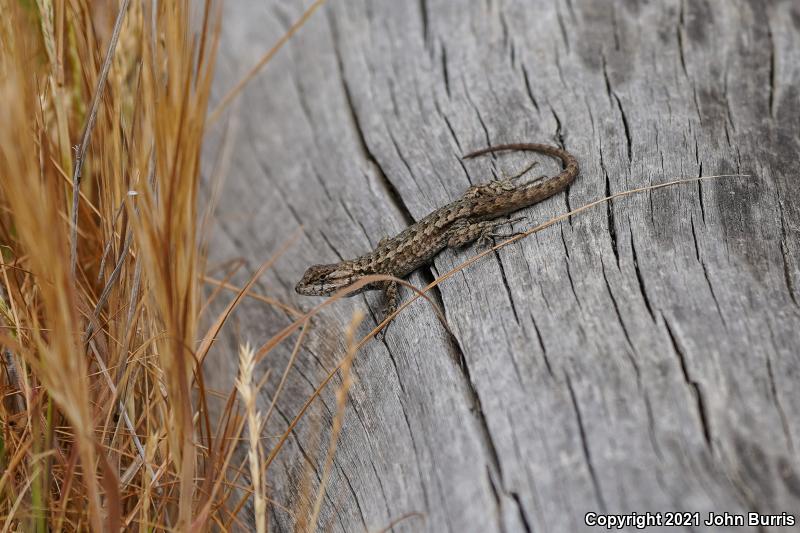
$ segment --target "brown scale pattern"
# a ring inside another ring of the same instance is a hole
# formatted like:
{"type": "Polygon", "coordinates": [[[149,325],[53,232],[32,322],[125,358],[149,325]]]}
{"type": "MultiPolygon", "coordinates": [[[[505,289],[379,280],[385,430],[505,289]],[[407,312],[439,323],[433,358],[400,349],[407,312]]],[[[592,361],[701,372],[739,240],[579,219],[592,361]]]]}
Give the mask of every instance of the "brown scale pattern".
{"type": "MultiPolygon", "coordinates": [[[[491,226],[487,222],[539,202],[563,190],[571,184],[579,172],[577,160],[568,152],[560,148],[544,144],[522,143],[500,145],[486,148],[464,156],[469,158],[493,152],[511,150],[539,152],[559,159],[564,163],[564,170],[554,177],[516,188],[510,187],[507,183],[497,182],[471,187],[457,200],[433,212],[392,238],[382,240],[374,251],[352,260],[333,265],[317,265],[310,267],[296,287],[297,293],[309,295],[329,295],[368,274],[388,274],[397,277],[404,277],[421,266],[428,263],[451,242],[458,242],[461,247],[476,239],[491,226]]],[[[366,287],[372,289],[381,287],[366,287]]]]}

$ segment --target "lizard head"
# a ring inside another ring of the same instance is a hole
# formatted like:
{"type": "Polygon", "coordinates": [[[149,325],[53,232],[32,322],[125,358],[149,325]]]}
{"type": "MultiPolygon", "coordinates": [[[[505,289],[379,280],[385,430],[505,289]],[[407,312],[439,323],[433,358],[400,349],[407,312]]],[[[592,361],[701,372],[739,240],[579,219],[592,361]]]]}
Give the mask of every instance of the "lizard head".
{"type": "Polygon", "coordinates": [[[328,296],[345,287],[353,283],[362,277],[347,262],[335,264],[316,265],[307,269],[302,278],[297,284],[295,289],[298,294],[309,296],[328,296]]]}

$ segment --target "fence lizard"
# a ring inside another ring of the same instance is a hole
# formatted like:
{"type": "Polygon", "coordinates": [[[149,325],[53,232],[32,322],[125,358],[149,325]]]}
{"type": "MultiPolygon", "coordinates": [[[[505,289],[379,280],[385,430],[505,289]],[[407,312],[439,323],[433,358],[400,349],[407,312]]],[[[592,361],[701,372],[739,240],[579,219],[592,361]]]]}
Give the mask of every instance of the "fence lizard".
{"type": "MultiPolygon", "coordinates": [[[[418,268],[431,262],[435,255],[445,248],[459,248],[478,240],[487,240],[498,235],[494,233],[497,228],[514,220],[497,220],[498,218],[539,202],[563,190],[573,182],[579,171],[577,159],[563,149],[545,144],[520,143],[491,146],[468,154],[463,158],[470,158],[493,152],[510,150],[539,152],[559,159],[564,163],[564,169],[557,176],[540,178],[517,187],[513,182],[518,177],[495,180],[485,184],[472,186],[457,200],[434,211],[392,238],[384,238],[373,251],[355,259],[333,264],[316,265],[309,268],[295,287],[296,292],[302,295],[328,296],[370,274],[385,274],[403,278],[418,268]]],[[[397,309],[398,302],[398,282],[380,282],[366,285],[362,290],[384,290],[388,315],[397,309]]]]}

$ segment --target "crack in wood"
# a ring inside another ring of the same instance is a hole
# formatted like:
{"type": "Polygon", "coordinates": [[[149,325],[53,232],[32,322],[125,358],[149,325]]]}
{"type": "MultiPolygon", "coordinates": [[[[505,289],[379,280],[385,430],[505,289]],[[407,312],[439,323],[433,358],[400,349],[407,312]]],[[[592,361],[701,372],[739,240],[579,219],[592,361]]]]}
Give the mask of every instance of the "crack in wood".
{"type": "Polygon", "coordinates": [[[570,267],[570,262],[565,258],[565,263],[567,276],[571,290],[578,307],[582,310],[582,305],[577,293],[574,283],[570,267]]]}
{"type": "Polygon", "coordinates": [[[616,103],[618,111],[619,111],[623,127],[626,140],[627,151],[629,167],[631,166],[632,162],[632,141],[631,132],[627,117],[626,115],[620,99],[616,93],[612,91],[612,95],[616,103]]]}
{"type": "Polygon", "coordinates": [[[540,108],[537,100],[535,96],[530,82],[529,75],[527,69],[523,63],[521,63],[521,69],[523,74],[523,78],[527,95],[529,99],[533,105],[537,113],[540,113],[540,108]]]}
{"type": "Polygon", "coordinates": [[[709,288],[710,293],[718,314],[722,322],[724,328],[728,330],[727,323],[718,299],[714,290],[713,285],[710,279],[707,265],[706,265],[705,261],[700,261],[704,276],[709,288]]]}
{"type": "MultiPolygon", "coordinates": [[[[608,294],[611,300],[613,308],[616,314],[618,323],[620,324],[626,342],[631,351],[638,352],[632,342],[628,329],[623,320],[619,306],[614,295],[608,279],[605,267],[601,256],[601,270],[608,294]]],[[[632,354],[626,350],[625,353],[627,358],[631,364],[637,379],[637,385],[640,386],[641,380],[641,373],[637,362],[632,354]]]]}
{"type": "Polygon", "coordinates": [[[640,269],[638,256],[633,235],[633,230],[631,225],[629,225],[630,238],[632,254],[633,264],[641,295],[646,308],[651,317],[652,321],[656,323],[655,315],[648,296],[645,283],[640,269]]]}
{"type": "Polygon", "coordinates": [[[593,488],[600,509],[604,512],[608,509],[598,479],[591,456],[585,427],[583,422],[583,418],[569,374],[565,372],[565,380],[571,401],[576,423],[579,431],[580,441],[584,460],[593,488]]]}
{"type": "Polygon", "coordinates": [[[766,31],[768,36],[769,46],[769,63],[768,80],[769,84],[768,105],[771,119],[776,119],[776,94],[778,82],[777,81],[777,70],[776,66],[777,58],[777,51],[775,41],[772,30],[769,23],[769,18],[766,19],[766,31]]]}
{"type": "Polygon", "coordinates": [[[529,314],[531,321],[542,355],[543,360],[548,373],[551,378],[555,380],[555,376],[553,370],[540,330],[532,313],[529,314]]]}
{"type": "Polygon", "coordinates": [[[444,84],[445,91],[449,99],[452,98],[450,86],[450,78],[448,69],[447,58],[447,51],[444,44],[440,39],[440,61],[442,72],[442,76],[444,84]]]}
{"type": "Polygon", "coordinates": [[[421,28],[421,32],[423,40],[423,45],[427,47],[429,40],[429,24],[427,4],[427,0],[418,0],[418,6],[420,14],[421,28]]]}
{"type": "Polygon", "coordinates": [[[783,204],[779,199],[778,203],[781,227],[781,242],[780,240],[783,268],[784,280],[791,300],[796,307],[800,307],[797,295],[797,286],[794,280],[793,270],[791,266],[790,252],[787,245],[788,238],[786,228],[783,204]]]}
{"type": "Polygon", "coordinates": [[[686,384],[690,387],[695,400],[697,414],[704,439],[709,449],[713,449],[712,435],[709,420],[708,411],[700,385],[696,380],[692,378],[689,371],[685,352],[679,343],[675,334],[669,322],[662,312],[661,317],[664,324],[673,349],[677,356],[682,375],[686,384]]]}
{"type": "MultiPolygon", "coordinates": [[[[613,201],[608,201],[606,204],[606,214],[607,222],[611,243],[611,248],[615,258],[618,270],[620,266],[620,259],[617,244],[617,240],[615,222],[613,205],[613,201]]],[[[602,161],[602,155],[601,158],[601,167],[605,175],[605,193],[606,197],[611,197],[611,190],[609,177],[602,161]]]]}
{"type": "Polygon", "coordinates": [[[494,255],[497,261],[499,267],[501,279],[507,295],[514,319],[516,324],[519,325],[519,316],[510,286],[506,275],[502,260],[500,256],[499,250],[495,250],[494,255]]]}
{"type": "Polygon", "coordinates": [[[345,100],[361,151],[365,158],[373,167],[379,182],[383,185],[388,197],[396,207],[407,225],[413,224],[414,219],[393,183],[389,180],[375,156],[370,149],[366,139],[366,135],[359,120],[351,91],[344,73],[343,59],[338,46],[338,31],[335,24],[330,24],[334,35],[334,49],[338,65],[340,82],[345,96],[345,100]]]}
{"type": "Polygon", "coordinates": [[[696,261],[699,263],[701,262],[700,253],[700,249],[693,216],[691,216],[690,219],[691,232],[693,240],[696,261]]]}
{"type": "Polygon", "coordinates": [[[434,100],[435,109],[437,110],[437,114],[441,117],[447,128],[449,132],[451,137],[455,143],[460,153],[455,155],[464,171],[469,183],[469,174],[467,171],[462,159],[461,159],[460,155],[463,154],[463,149],[460,143],[453,127],[450,121],[447,116],[440,107],[438,101],[434,100]]]}
{"type": "MultiPolygon", "coordinates": [[[[302,440],[297,433],[297,426],[291,430],[292,437],[292,441],[303,458],[307,468],[303,471],[306,476],[310,471],[316,479],[318,485],[321,481],[321,476],[317,468],[316,462],[312,460],[310,455],[302,445],[302,440]]],[[[344,531],[348,530],[344,527],[345,522],[341,515],[341,508],[332,501],[330,493],[327,490],[323,497],[329,503],[325,507],[328,512],[332,510],[338,520],[344,531]]],[[[274,412],[277,413],[288,427],[290,423],[290,419],[281,410],[276,403],[274,412]]],[[[334,466],[337,470],[341,469],[334,460],[334,466]]],[[[303,486],[303,482],[299,482],[296,486],[303,486]]]]}
{"type": "Polygon", "coordinates": [[[689,75],[686,63],[685,54],[685,46],[683,32],[685,25],[685,0],[681,0],[679,9],[678,22],[676,26],[676,36],[678,47],[679,60],[684,74],[687,80],[691,83],[691,78],[689,75]]]}
{"type": "Polygon", "coordinates": [[[568,54],[570,50],[569,33],[566,28],[566,25],[561,14],[560,9],[556,8],[556,16],[559,29],[568,54]]]}
{"type": "MultiPolygon", "coordinates": [[[[770,385],[770,391],[774,404],[779,416],[784,435],[786,439],[788,448],[792,452],[796,451],[791,433],[789,420],[778,393],[775,377],[772,366],[772,359],[767,351],[765,355],[767,373],[770,385]]],[[[780,346],[776,341],[772,327],[770,325],[769,330],[773,346],[777,347],[780,346]]]]}

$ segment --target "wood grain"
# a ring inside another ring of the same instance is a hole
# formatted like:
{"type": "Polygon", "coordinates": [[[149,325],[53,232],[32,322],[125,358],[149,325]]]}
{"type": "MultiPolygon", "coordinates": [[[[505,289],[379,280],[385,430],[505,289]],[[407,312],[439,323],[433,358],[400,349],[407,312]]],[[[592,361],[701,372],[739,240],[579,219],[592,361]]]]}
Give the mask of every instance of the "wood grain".
{"type": "MultiPolygon", "coordinates": [[[[581,531],[586,512],[712,511],[777,513],[800,510],[800,371],[800,135],[800,8],[795,1],[614,1],[329,0],[242,94],[227,116],[235,140],[211,247],[213,261],[243,257],[252,271],[302,225],[303,235],[262,279],[257,291],[307,310],[321,299],[296,296],[291,289],[308,265],[355,257],[495,173],[512,174],[531,160],[526,153],[461,161],[462,153],[507,141],[560,143],[579,158],[582,173],[568,192],[522,212],[535,224],[611,193],[690,176],[740,172],[753,175],[657,190],[600,206],[496,252],[441,284],[431,295],[444,311],[451,337],[428,304],[418,301],[391,324],[383,341],[372,341],[357,355],[345,424],[320,522],[320,531],[378,531],[409,512],[423,513],[400,522],[391,531],[581,531]]],[[[371,313],[360,331],[370,330],[383,302],[373,293],[338,302],[312,327],[267,433],[279,434],[344,352],[342,332],[357,306],[371,313]]],[[[221,97],[303,11],[299,2],[228,1],[216,92],[221,97]]],[[[317,486],[335,404],[335,383],[296,430],[269,473],[272,498],[292,509],[317,486]]],[[[236,313],[236,334],[220,345],[207,373],[219,388],[236,376],[236,342],[261,343],[291,321],[285,313],[251,301],[236,313]]],[[[460,252],[447,251],[409,279],[419,287],[478,252],[472,247],[460,252]]],[[[289,344],[264,362],[275,370],[262,399],[265,406],[292,348],[289,344]]],[[[272,531],[292,531],[292,515],[274,507],[272,531]]],[[[786,531],[792,528],[744,528],[735,531],[786,531]]],[[[543,157],[541,168],[552,173],[557,165],[543,157]]]]}

